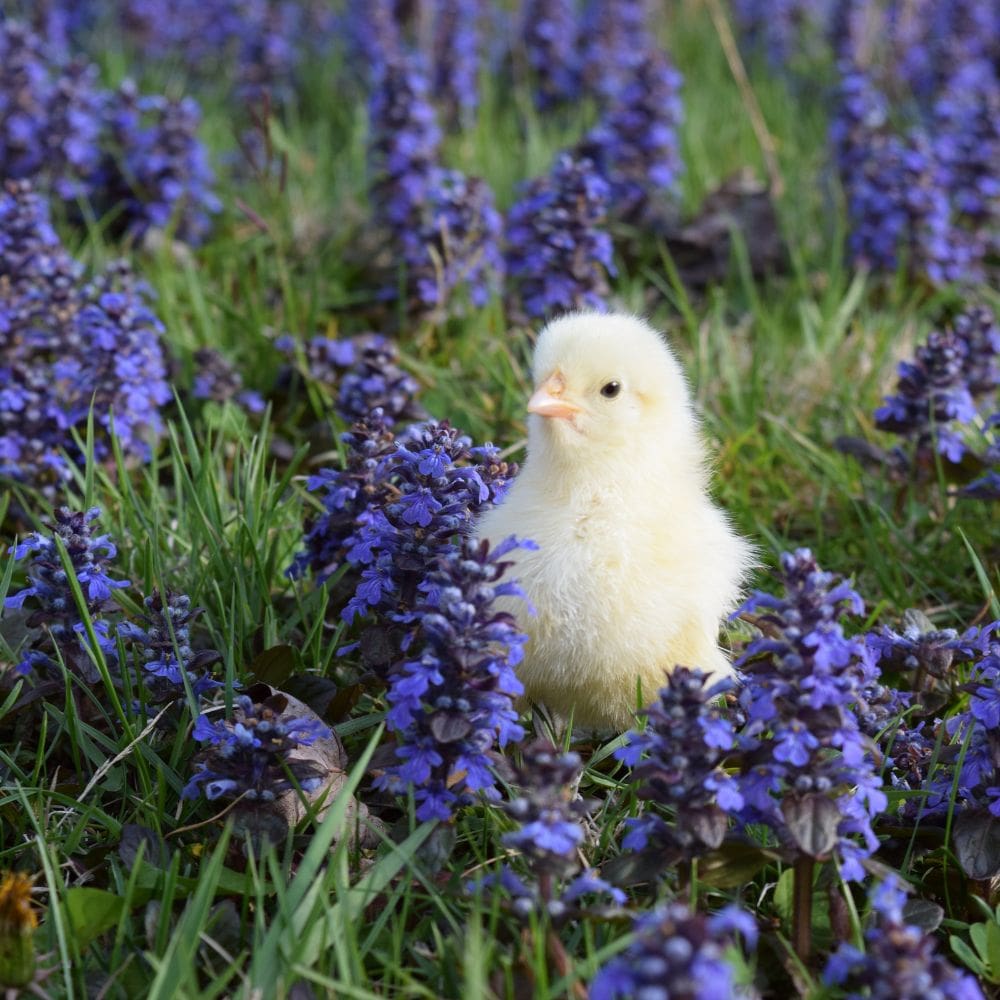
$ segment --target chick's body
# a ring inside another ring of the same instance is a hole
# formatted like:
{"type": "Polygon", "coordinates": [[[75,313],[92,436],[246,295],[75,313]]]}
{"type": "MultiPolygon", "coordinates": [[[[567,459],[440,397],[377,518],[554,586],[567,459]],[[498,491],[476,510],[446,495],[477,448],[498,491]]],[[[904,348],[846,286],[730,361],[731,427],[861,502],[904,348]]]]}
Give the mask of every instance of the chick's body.
{"type": "Polygon", "coordinates": [[[638,692],[647,704],[664,683],[665,672],[680,663],[723,674],[732,668],[717,643],[720,620],[735,605],[752,551],[709,498],[704,450],[682,372],[665,342],[643,322],[630,316],[584,313],[564,317],[546,326],[538,339],[533,368],[536,390],[530,401],[528,458],[503,503],[483,516],[477,533],[495,543],[512,534],[536,541],[538,550],[514,550],[512,575],[518,578],[536,613],[512,598],[509,606],[530,638],[518,672],[528,696],[582,726],[625,728],[633,723],[638,692]]]}

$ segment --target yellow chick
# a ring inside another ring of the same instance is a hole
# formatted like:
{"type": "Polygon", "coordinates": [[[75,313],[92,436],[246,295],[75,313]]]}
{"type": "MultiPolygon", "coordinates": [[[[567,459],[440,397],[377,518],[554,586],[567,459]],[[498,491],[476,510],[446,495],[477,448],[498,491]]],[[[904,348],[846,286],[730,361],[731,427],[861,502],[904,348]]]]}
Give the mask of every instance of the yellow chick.
{"type": "Polygon", "coordinates": [[[476,533],[495,544],[511,534],[537,542],[538,550],[514,550],[511,576],[518,578],[536,613],[514,598],[507,605],[530,638],[518,674],[529,698],[584,727],[624,729],[633,724],[639,696],[648,705],[665,681],[665,673],[680,663],[723,675],[732,669],[718,642],[720,621],[736,604],[754,552],[709,497],[706,453],[681,367],[663,338],[642,320],[628,315],[583,312],[564,316],[548,324],[540,333],[533,359],[534,392],[528,403],[528,457],[503,503],[484,514],[476,533]]]}

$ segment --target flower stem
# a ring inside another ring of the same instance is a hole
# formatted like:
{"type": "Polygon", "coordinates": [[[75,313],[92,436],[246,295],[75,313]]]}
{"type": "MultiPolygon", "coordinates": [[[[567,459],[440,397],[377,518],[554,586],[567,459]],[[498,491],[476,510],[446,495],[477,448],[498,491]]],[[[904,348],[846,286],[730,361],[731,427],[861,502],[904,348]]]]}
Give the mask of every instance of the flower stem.
{"type": "Polygon", "coordinates": [[[551,874],[543,872],[538,875],[537,883],[539,891],[539,895],[543,902],[548,903],[552,898],[552,878],[551,874]]]}
{"type": "Polygon", "coordinates": [[[793,870],[793,903],[792,926],[793,946],[796,954],[804,964],[808,964],[811,952],[811,926],[814,859],[801,854],[796,857],[793,870]]]}

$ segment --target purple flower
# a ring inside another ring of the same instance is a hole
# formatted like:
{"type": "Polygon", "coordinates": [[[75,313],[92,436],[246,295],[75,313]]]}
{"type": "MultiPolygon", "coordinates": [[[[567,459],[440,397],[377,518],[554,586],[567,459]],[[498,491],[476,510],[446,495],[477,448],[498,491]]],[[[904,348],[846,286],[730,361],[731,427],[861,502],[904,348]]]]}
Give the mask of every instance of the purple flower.
{"type": "Polygon", "coordinates": [[[447,312],[461,313],[461,297],[465,295],[473,306],[481,307],[499,290],[504,263],[500,248],[502,220],[495,207],[493,194],[485,181],[450,170],[436,169],[430,173],[426,202],[417,209],[419,224],[413,230],[402,232],[403,258],[407,271],[407,282],[417,303],[417,309],[441,320],[447,312]]]}
{"type": "Polygon", "coordinates": [[[358,536],[360,519],[372,506],[376,509],[387,500],[391,482],[384,473],[388,458],[395,450],[395,439],[381,410],[377,409],[342,436],[347,456],[345,469],[324,469],[307,480],[309,490],[322,490],[323,513],[306,522],[305,550],[297,556],[288,572],[295,577],[311,569],[321,584],[346,563],[372,563],[375,557],[370,544],[377,539],[369,534],[363,541],[358,536]],[[347,555],[363,545],[363,554],[347,555]]]}
{"type": "Polygon", "coordinates": [[[538,740],[525,747],[523,764],[517,771],[518,794],[505,805],[505,810],[519,823],[519,828],[503,836],[502,843],[520,852],[536,880],[542,874],[566,879],[579,869],[576,853],[584,838],[581,821],[588,811],[588,803],[574,795],[582,768],[580,756],[574,753],[559,753],[550,743],[538,740]]]}
{"type": "MultiPolygon", "coordinates": [[[[369,106],[369,151],[370,191],[376,223],[393,249],[393,259],[401,265],[405,281],[403,291],[407,309],[442,320],[464,294],[476,306],[482,305],[497,288],[503,263],[498,247],[501,224],[491,191],[484,181],[439,167],[440,133],[433,109],[427,100],[428,84],[416,59],[396,52],[377,68],[369,106]]],[[[381,294],[393,299],[400,289],[400,275],[394,271],[381,294]]],[[[460,14],[449,6],[450,13],[442,9],[442,18],[460,14]]],[[[457,7],[473,6],[455,1],[457,7]]],[[[459,17],[468,19],[467,10],[459,17]]]]}
{"type": "Polygon", "coordinates": [[[932,111],[935,153],[942,169],[953,211],[956,234],[968,259],[968,270],[973,277],[983,280],[983,261],[1000,248],[1000,170],[996,167],[1000,159],[1000,83],[996,70],[987,59],[959,63],[938,96],[932,111]]]}
{"type": "Polygon", "coordinates": [[[906,923],[903,916],[904,891],[894,875],[874,888],[870,895],[873,919],[865,935],[865,948],[863,952],[845,943],[828,959],[823,979],[826,984],[850,990],[852,996],[864,996],[879,1000],[932,995],[947,1000],[982,1000],[983,994],[974,977],[957,969],[938,954],[934,938],[917,927],[906,923]]]}
{"type": "MultiPolygon", "coordinates": [[[[929,774],[941,751],[938,723],[919,716],[935,705],[939,691],[951,691],[959,664],[979,664],[989,652],[996,625],[968,629],[962,634],[953,629],[936,629],[921,612],[911,609],[905,613],[900,631],[883,626],[865,635],[866,649],[873,666],[856,710],[863,731],[877,742],[884,755],[884,776],[895,790],[924,792],[924,796],[905,796],[899,810],[908,817],[937,812],[948,807],[951,779],[945,776],[948,769],[929,774]],[[902,690],[889,687],[878,679],[878,671],[899,677],[902,690]]],[[[988,749],[975,738],[966,755],[962,778],[963,795],[994,776],[988,749]]],[[[946,760],[952,751],[944,750],[946,760]]]]}
{"type": "Polygon", "coordinates": [[[371,176],[371,196],[377,219],[388,230],[412,226],[428,196],[432,173],[437,165],[440,136],[433,109],[428,101],[428,83],[413,60],[400,56],[386,62],[376,73],[369,103],[369,168],[371,176]]]}
{"type": "MultiPolygon", "coordinates": [[[[157,590],[143,600],[147,612],[139,625],[132,621],[120,622],[115,630],[127,647],[131,646],[139,680],[146,689],[153,704],[184,696],[186,678],[195,697],[199,698],[224,685],[202,671],[222,658],[215,650],[196,651],[192,648],[191,626],[204,609],[190,607],[190,600],[186,595],[167,592],[165,599],[157,590]]],[[[196,732],[195,739],[204,739],[196,732]]]]}
{"type": "Polygon", "coordinates": [[[849,250],[854,263],[877,270],[893,271],[905,260],[912,272],[923,273],[936,283],[975,277],[961,233],[954,229],[946,175],[925,129],[919,122],[904,132],[890,121],[887,100],[863,69],[847,59],[841,65],[841,83],[838,96],[838,113],[830,129],[851,223],[849,250]]]}
{"type": "Polygon", "coordinates": [[[977,653],[984,653],[989,645],[990,629],[973,627],[960,634],[953,628],[938,629],[919,611],[911,609],[904,614],[901,630],[897,631],[887,626],[882,626],[866,635],[866,643],[873,654],[875,663],[884,671],[922,672],[938,679],[946,677],[955,659],[968,660],[977,653]]]}
{"type": "Polygon", "coordinates": [[[313,0],[298,2],[244,2],[240,0],[130,0],[118,6],[118,26],[146,62],[162,62],[172,67],[180,65],[189,77],[230,85],[243,101],[258,99],[265,92],[280,99],[290,97],[301,65],[310,56],[325,54],[334,38],[335,19],[327,4],[313,0]]]}
{"type": "Polygon", "coordinates": [[[756,926],[750,914],[730,908],[710,917],[692,913],[681,903],[661,904],[634,920],[632,942],[624,953],[612,959],[600,969],[590,984],[589,993],[592,1000],[611,1000],[638,997],[688,997],[694,1000],[729,1000],[749,995],[737,986],[732,969],[725,957],[725,950],[733,944],[736,933],[742,934],[749,948],[756,944],[756,926]]]}
{"type": "Polygon", "coordinates": [[[196,399],[210,399],[221,404],[231,399],[250,413],[261,413],[265,408],[265,403],[258,393],[244,389],[242,377],[233,365],[219,352],[210,348],[196,350],[194,357],[196,367],[192,393],[196,399]]]}
{"type": "Polygon", "coordinates": [[[990,309],[983,306],[970,306],[951,320],[951,327],[955,335],[964,346],[963,361],[963,371],[970,394],[975,398],[986,395],[1000,387],[1000,324],[990,309]]]}
{"type": "Polygon", "coordinates": [[[998,18],[988,1],[957,0],[941,3],[871,5],[843,4],[836,14],[837,53],[841,61],[840,109],[831,132],[851,219],[850,251],[855,261],[878,270],[894,270],[902,264],[936,284],[949,282],[982,283],[986,262],[996,253],[1000,187],[996,166],[1000,152],[1000,87],[995,66],[998,18]]]}
{"type": "Polygon", "coordinates": [[[446,120],[457,126],[471,123],[478,101],[479,39],[477,23],[482,12],[479,0],[435,0],[433,7],[433,95],[443,106],[446,120]]]}
{"type": "Polygon", "coordinates": [[[407,618],[415,623],[414,637],[406,644],[407,658],[389,675],[388,727],[397,733],[396,763],[375,784],[392,792],[412,787],[417,804],[417,819],[449,818],[455,808],[473,801],[481,793],[492,799],[499,796],[492,770],[494,745],[503,746],[524,736],[512,704],[523,689],[513,670],[526,636],[518,631],[513,617],[492,607],[498,595],[511,590],[499,582],[511,564],[502,560],[507,552],[521,544],[512,539],[491,552],[486,542],[475,544],[465,539],[460,545],[442,550],[419,589],[424,599],[407,618]]]}
{"type": "Polygon", "coordinates": [[[546,109],[576,98],[580,89],[580,58],[576,46],[578,28],[574,2],[570,0],[526,0],[522,9],[520,21],[521,45],[533,85],[534,101],[539,108],[546,109]]]}
{"type": "Polygon", "coordinates": [[[367,333],[352,338],[338,339],[322,336],[313,337],[297,349],[296,341],[290,336],[279,338],[275,344],[288,358],[299,360],[298,373],[308,379],[317,383],[336,397],[336,413],[349,424],[364,420],[376,409],[380,410],[386,426],[426,419],[426,413],[416,400],[420,387],[416,380],[399,366],[400,358],[396,344],[379,334],[367,333]]]}
{"type": "Polygon", "coordinates": [[[112,591],[129,586],[128,580],[115,580],[109,575],[107,563],[116,556],[116,548],[108,535],[93,536],[91,525],[100,515],[98,507],[79,513],[63,507],[55,511],[51,534],[35,533],[10,550],[16,560],[30,558],[27,586],[6,597],[5,609],[19,609],[30,599],[32,609],[26,624],[31,629],[43,627],[41,634],[22,650],[18,672],[23,675],[38,671],[58,673],[60,660],[86,682],[95,682],[99,676],[90,659],[81,611],[78,606],[55,540],[60,539],[81,590],[87,614],[95,628],[101,648],[110,655],[115,644],[108,636],[107,622],[99,620],[111,601],[112,591]]]}
{"type": "Polygon", "coordinates": [[[18,22],[3,21],[0,28],[0,160],[0,172],[8,178],[29,178],[68,202],[88,201],[96,215],[113,217],[115,226],[130,236],[141,236],[151,227],[163,228],[170,222],[178,239],[199,243],[220,205],[211,190],[212,178],[205,149],[198,139],[199,111],[191,97],[178,100],[140,95],[133,84],[125,83],[116,93],[99,90],[97,67],[79,59],[68,63],[58,49],[50,47],[18,22]]]}
{"type": "Polygon", "coordinates": [[[585,89],[602,100],[614,100],[633,77],[644,53],[650,51],[654,43],[646,23],[646,0],[588,0],[583,11],[579,32],[582,43],[582,56],[580,60],[581,78],[585,89]]]}
{"type": "Polygon", "coordinates": [[[968,682],[961,687],[970,694],[968,708],[948,719],[944,724],[945,733],[952,739],[953,746],[943,754],[943,764],[927,777],[923,787],[927,795],[922,812],[932,814],[950,809],[953,796],[960,807],[969,810],[996,809],[995,795],[990,790],[1000,786],[1000,731],[998,725],[1000,711],[1000,621],[983,628],[980,635],[982,641],[975,643],[963,660],[971,663],[968,682]]]}
{"type": "Polygon", "coordinates": [[[625,902],[625,893],[611,886],[592,869],[580,870],[579,853],[585,838],[582,822],[592,806],[576,793],[582,770],[582,761],[577,753],[559,751],[549,741],[539,739],[524,747],[522,764],[515,768],[516,795],[503,805],[505,810],[518,824],[518,829],[502,836],[503,845],[516,850],[533,877],[528,882],[518,878],[507,865],[501,866],[497,875],[488,876],[473,887],[485,887],[498,884],[512,897],[512,909],[521,918],[540,912],[557,921],[577,915],[581,898],[594,895],[619,905],[625,902]]]}
{"type": "Polygon", "coordinates": [[[575,160],[567,153],[559,157],[550,175],[532,182],[522,190],[521,198],[512,206],[508,215],[506,265],[508,275],[527,317],[536,318],[582,308],[603,308],[608,289],[606,275],[614,272],[611,238],[603,228],[610,191],[607,182],[597,174],[590,159],[575,160]]]}
{"type": "Polygon", "coordinates": [[[824,0],[736,0],[733,7],[742,42],[753,52],[762,52],[772,67],[781,69],[805,55],[815,57],[831,5],[824,0]]]}
{"type": "Polygon", "coordinates": [[[105,100],[104,115],[108,149],[97,175],[92,196],[100,212],[118,211],[116,222],[126,234],[141,239],[151,228],[168,230],[178,239],[194,244],[202,242],[212,227],[212,218],[222,206],[212,189],[213,177],[206,151],[197,136],[201,115],[197,103],[189,96],[178,100],[140,94],[133,82],[127,80],[105,100]]]}
{"type": "Polygon", "coordinates": [[[388,64],[398,62],[402,56],[403,48],[400,25],[397,19],[395,0],[371,0],[367,3],[348,5],[342,25],[342,30],[347,40],[348,55],[359,73],[369,81],[378,79],[388,64]]]}
{"type": "Polygon", "coordinates": [[[309,526],[306,552],[295,561],[293,573],[310,565],[323,579],[345,561],[362,575],[354,597],[341,614],[348,621],[372,611],[401,623],[410,622],[426,571],[438,554],[452,547],[454,537],[467,532],[477,512],[501,498],[514,470],[499,460],[497,450],[490,445],[473,448],[471,440],[443,420],[414,425],[396,437],[386,428],[379,410],[368,423],[360,424],[343,438],[348,447],[348,468],[341,472],[325,471],[311,481],[312,487],[325,489],[327,514],[309,526]]]}
{"type": "Polygon", "coordinates": [[[659,854],[689,858],[719,846],[727,828],[726,812],[741,810],[744,802],[736,784],[721,767],[729,751],[735,748],[736,740],[731,723],[723,716],[715,700],[734,685],[729,681],[712,683],[703,672],[678,666],[669,674],[657,700],[644,713],[648,719],[645,730],[628,733],[626,746],[614,753],[617,758],[632,766],[639,798],[649,801],[650,807],[640,819],[632,821],[623,846],[642,850],[652,846],[659,854]],[[666,819],[660,812],[669,809],[666,819]]]}
{"type": "Polygon", "coordinates": [[[162,429],[161,408],[171,399],[161,342],[162,326],[148,305],[149,292],[122,264],[114,264],[90,284],[84,282],[81,267],[64,251],[50,225],[46,206],[26,181],[12,182],[0,194],[0,278],[7,290],[0,298],[0,367],[5,387],[0,392],[0,473],[44,488],[54,495],[53,482],[70,477],[69,461],[83,461],[69,431],[75,428],[83,437],[92,411],[97,428],[95,448],[98,459],[109,455],[108,437],[112,427],[126,456],[148,457],[150,440],[162,429]]]}
{"type": "Polygon", "coordinates": [[[860,859],[878,847],[870,822],[888,805],[854,708],[877,673],[861,639],[846,637],[838,620],[844,612],[861,613],[863,602],[847,583],[820,569],[808,549],[782,555],[783,598],[757,592],[739,610],[760,612],[766,636],[751,641],[737,663],[748,675],[739,699],[748,719],[739,735],[743,773],[736,779],[745,804],[739,815],[744,822],[767,824],[785,846],[808,854],[822,841],[839,854],[844,878],[861,877],[860,859]],[[795,816],[804,810],[822,818],[809,823],[813,839],[803,842],[795,816]],[[827,799],[835,808],[821,806],[820,799],[827,799]],[[824,824],[821,837],[813,827],[824,824]]]}
{"type": "Polygon", "coordinates": [[[984,472],[979,478],[963,487],[958,492],[960,497],[985,500],[1000,500],[1000,410],[986,418],[981,429],[984,444],[980,459],[984,467],[984,472]]]}
{"type": "Polygon", "coordinates": [[[682,168],[677,131],[684,115],[680,94],[682,78],[664,54],[658,51],[650,51],[644,55],[595,128],[587,135],[578,148],[578,156],[589,158],[610,187],[610,211],[617,218],[634,223],[642,220],[652,205],[665,196],[676,192],[682,168]]]}
{"type": "Polygon", "coordinates": [[[183,797],[193,799],[203,792],[209,800],[238,797],[251,802],[269,802],[296,785],[306,792],[315,790],[326,777],[318,765],[288,756],[297,746],[310,746],[317,740],[330,738],[330,730],[317,719],[297,716],[288,708],[284,697],[279,694],[255,704],[247,695],[235,698],[233,719],[214,723],[201,716],[196,720],[193,735],[197,741],[208,744],[197,756],[192,776],[182,792],[183,797]]]}
{"type": "Polygon", "coordinates": [[[86,191],[85,181],[96,165],[99,124],[99,99],[96,87],[96,68],[80,62],[66,63],[61,52],[23,24],[13,20],[4,20],[0,25],[0,174],[9,179],[33,178],[52,186],[62,198],[72,199],[86,191]]]}
{"type": "Polygon", "coordinates": [[[996,359],[1000,354],[1000,332],[991,314],[982,307],[957,316],[950,327],[930,332],[925,344],[917,348],[914,360],[901,362],[895,395],[887,397],[875,414],[877,427],[903,436],[911,441],[914,455],[913,464],[918,468],[929,463],[933,447],[950,462],[959,462],[967,449],[965,442],[956,432],[957,427],[971,423],[977,415],[973,396],[991,391],[1000,381],[996,359]]]}

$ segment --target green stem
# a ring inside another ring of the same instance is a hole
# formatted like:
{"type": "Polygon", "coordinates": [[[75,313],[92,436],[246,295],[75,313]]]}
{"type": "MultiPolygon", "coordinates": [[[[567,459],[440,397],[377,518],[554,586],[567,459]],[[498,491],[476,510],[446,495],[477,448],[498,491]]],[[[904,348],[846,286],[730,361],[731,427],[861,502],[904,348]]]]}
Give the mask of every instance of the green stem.
{"type": "Polygon", "coordinates": [[[794,950],[801,961],[808,966],[811,953],[811,923],[814,859],[804,855],[798,855],[794,863],[793,876],[793,921],[792,934],[794,950]]]}

